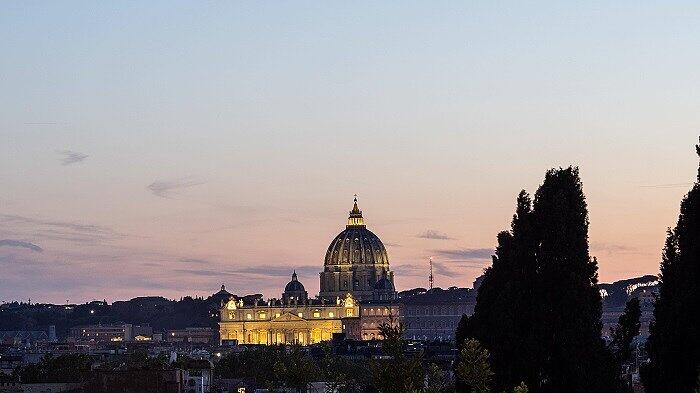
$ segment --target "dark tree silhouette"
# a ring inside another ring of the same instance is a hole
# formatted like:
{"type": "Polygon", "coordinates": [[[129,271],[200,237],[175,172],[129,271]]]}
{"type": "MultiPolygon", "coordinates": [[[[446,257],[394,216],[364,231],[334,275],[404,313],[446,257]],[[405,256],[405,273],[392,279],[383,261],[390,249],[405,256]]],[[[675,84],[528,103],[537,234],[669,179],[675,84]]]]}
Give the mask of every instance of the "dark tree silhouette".
{"type": "Polygon", "coordinates": [[[403,338],[405,330],[401,323],[394,323],[391,317],[390,322],[381,324],[379,328],[382,339],[382,352],[385,359],[375,359],[371,362],[372,386],[379,393],[419,393],[423,386],[425,377],[421,358],[405,355],[406,342],[403,338]]]}
{"type": "MultiPolygon", "coordinates": [[[[674,230],[669,229],[662,257],[659,293],[654,312],[655,319],[650,328],[651,334],[646,346],[651,361],[642,373],[645,389],[648,393],[667,392],[696,392],[699,387],[700,359],[700,295],[700,168],[698,178],[690,191],[681,202],[679,219],[674,230]]],[[[700,145],[696,145],[696,151],[700,156],[700,145]]]]}
{"type": "Polygon", "coordinates": [[[489,350],[494,374],[494,391],[508,390],[524,381],[532,392],[609,392],[616,389],[617,379],[612,360],[601,337],[601,301],[597,285],[597,261],[589,257],[588,240],[588,213],[578,169],[570,167],[565,169],[553,169],[547,172],[543,183],[536,193],[534,203],[524,191],[518,196],[517,207],[510,231],[498,234],[498,245],[492,266],[487,270],[477,296],[477,303],[473,316],[462,323],[457,333],[459,338],[476,338],[489,350]]]}
{"type": "Polygon", "coordinates": [[[601,318],[602,308],[600,295],[597,285],[597,261],[589,256],[588,235],[588,213],[578,168],[568,168],[548,171],[542,185],[536,193],[533,211],[538,230],[537,266],[538,270],[536,282],[537,292],[536,297],[539,339],[546,356],[542,361],[540,390],[532,386],[532,391],[555,392],[609,392],[616,386],[617,376],[610,356],[601,337],[601,318]]]}
{"type": "MultiPolygon", "coordinates": [[[[473,337],[480,341],[491,352],[490,361],[497,377],[493,382],[496,391],[501,391],[511,387],[526,379],[529,383],[537,379],[537,369],[534,360],[538,358],[538,346],[533,336],[534,330],[534,274],[536,269],[535,250],[535,233],[532,220],[532,202],[530,196],[522,190],[517,199],[516,213],[513,217],[510,231],[500,232],[497,237],[498,243],[491,267],[486,270],[482,284],[477,295],[477,302],[473,316],[461,322],[457,333],[458,343],[469,337],[473,337]]],[[[462,387],[462,382],[458,380],[458,387],[462,387]]]]}
{"type": "Polygon", "coordinates": [[[616,361],[621,365],[625,364],[630,360],[632,353],[632,343],[634,338],[639,334],[640,328],[640,319],[641,311],[639,299],[634,297],[627,302],[623,314],[619,317],[617,326],[613,329],[612,336],[612,340],[610,344],[610,348],[616,361]]]}

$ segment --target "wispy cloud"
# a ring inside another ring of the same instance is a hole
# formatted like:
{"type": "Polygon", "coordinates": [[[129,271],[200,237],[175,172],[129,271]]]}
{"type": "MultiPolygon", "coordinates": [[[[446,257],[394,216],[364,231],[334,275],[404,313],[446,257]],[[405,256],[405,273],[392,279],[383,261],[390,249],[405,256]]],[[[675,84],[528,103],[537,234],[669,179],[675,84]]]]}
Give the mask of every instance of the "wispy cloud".
{"type": "Polygon", "coordinates": [[[25,122],[24,125],[31,126],[42,126],[59,125],[63,125],[68,123],[52,121],[47,121],[45,122],[25,122]]]}
{"type": "Polygon", "coordinates": [[[191,258],[180,258],[179,261],[180,262],[188,264],[196,264],[201,265],[210,264],[210,261],[204,260],[205,259],[191,258]]]}
{"type": "Polygon", "coordinates": [[[0,240],[0,247],[7,246],[5,247],[10,247],[25,248],[37,252],[43,252],[43,249],[39,246],[35,244],[28,242],[16,240],[8,239],[0,240]]]}
{"type": "Polygon", "coordinates": [[[258,267],[254,266],[252,267],[248,267],[237,269],[234,271],[241,274],[252,274],[277,277],[291,277],[292,272],[295,271],[299,276],[300,280],[305,277],[318,277],[319,270],[323,267],[317,266],[307,266],[285,267],[263,266],[258,267]]]}
{"type": "Polygon", "coordinates": [[[591,250],[596,253],[613,254],[632,254],[645,255],[649,253],[643,251],[636,248],[625,245],[612,243],[598,242],[592,242],[590,246],[591,250]]]}
{"type": "Polygon", "coordinates": [[[394,265],[393,269],[396,273],[394,274],[401,276],[422,277],[426,277],[429,273],[429,267],[427,264],[423,265],[411,264],[403,264],[401,265],[394,265]]]}
{"type": "Polygon", "coordinates": [[[56,152],[63,157],[60,160],[61,164],[65,166],[77,163],[82,161],[89,157],[89,156],[83,153],[67,150],[61,150],[56,152]]]}
{"type": "Polygon", "coordinates": [[[301,282],[305,278],[317,278],[320,267],[316,266],[283,267],[265,266],[252,266],[235,269],[174,269],[175,272],[207,277],[226,276],[233,276],[248,277],[252,275],[256,275],[268,277],[290,277],[295,270],[301,282]]]}
{"type": "Polygon", "coordinates": [[[465,260],[486,259],[490,260],[491,256],[494,252],[494,250],[490,248],[464,248],[460,249],[445,249],[431,250],[434,254],[449,260],[465,260]]]}
{"type": "Polygon", "coordinates": [[[433,265],[434,273],[441,276],[446,276],[451,277],[457,274],[457,273],[443,264],[438,262],[433,262],[433,265]]]}
{"type": "Polygon", "coordinates": [[[146,187],[154,195],[163,198],[171,198],[179,193],[181,190],[203,184],[205,182],[189,178],[179,178],[181,179],[160,180],[156,180],[146,187]]]}
{"type": "Polygon", "coordinates": [[[689,187],[693,185],[693,183],[690,183],[687,182],[683,183],[677,183],[657,184],[645,185],[641,185],[638,187],[645,188],[670,188],[689,187]]]}
{"type": "Polygon", "coordinates": [[[239,275],[236,273],[218,270],[200,269],[174,269],[174,272],[192,275],[207,277],[213,277],[234,276],[239,275]]]}
{"type": "MultiPolygon", "coordinates": [[[[100,242],[122,237],[126,235],[120,234],[109,228],[103,226],[65,221],[40,219],[12,214],[0,214],[0,224],[6,224],[7,227],[13,228],[14,233],[21,234],[22,237],[29,236],[36,238],[55,240],[62,240],[85,243],[94,242],[100,242]]],[[[7,233],[7,231],[0,230],[0,232],[7,233]]]]}
{"type": "Polygon", "coordinates": [[[456,240],[444,233],[442,233],[438,231],[430,229],[416,235],[417,238],[419,238],[437,240],[456,240]]]}

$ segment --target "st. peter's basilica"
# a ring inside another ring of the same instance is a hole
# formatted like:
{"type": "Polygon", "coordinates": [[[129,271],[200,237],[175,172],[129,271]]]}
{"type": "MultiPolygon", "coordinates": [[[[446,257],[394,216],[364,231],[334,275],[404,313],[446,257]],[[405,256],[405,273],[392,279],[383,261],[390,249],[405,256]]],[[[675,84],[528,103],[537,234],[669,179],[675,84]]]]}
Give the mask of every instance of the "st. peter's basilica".
{"type": "Polygon", "coordinates": [[[280,299],[263,300],[258,298],[249,301],[233,296],[226,302],[222,302],[220,313],[220,338],[222,342],[236,342],[240,344],[294,344],[307,345],[330,339],[337,333],[344,333],[347,338],[368,340],[379,338],[379,326],[383,323],[391,323],[399,318],[399,307],[393,303],[396,298],[393,273],[390,269],[387,251],[380,239],[372,232],[367,229],[356,199],[348,218],[346,228],[332,240],[325,255],[324,268],[320,275],[320,294],[311,299],[294,271],[280,299]]]}

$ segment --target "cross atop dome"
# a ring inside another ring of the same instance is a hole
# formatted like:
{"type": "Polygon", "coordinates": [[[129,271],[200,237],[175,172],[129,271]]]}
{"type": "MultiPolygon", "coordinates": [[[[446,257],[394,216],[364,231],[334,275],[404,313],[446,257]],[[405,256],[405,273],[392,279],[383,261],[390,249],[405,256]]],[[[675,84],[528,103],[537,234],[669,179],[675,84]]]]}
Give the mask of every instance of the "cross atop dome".
{"type": "Polygon", "coordinates": [[[357,202],[357,194],[354,194],[354,204],[353,209],[349,212],[349,216],[348,220],[347,227],[365,227],[363,219],[362,212],[358,207],[357,202]]]}

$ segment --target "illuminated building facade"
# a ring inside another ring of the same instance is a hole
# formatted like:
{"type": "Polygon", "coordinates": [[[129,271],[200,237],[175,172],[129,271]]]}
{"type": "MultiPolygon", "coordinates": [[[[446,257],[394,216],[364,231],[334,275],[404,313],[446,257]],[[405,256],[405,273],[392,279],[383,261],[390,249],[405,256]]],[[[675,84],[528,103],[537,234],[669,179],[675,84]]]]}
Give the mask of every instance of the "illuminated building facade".
{"type": "Polygon", "coordinates": [[[396,296],[393,273],[389,268],[388,254],[380,239],[366,227],[355,198],[345,230],[333,239],[325,255],[324,268],[320,275],[320,294],[314,299],[309,299],[307,292],[294,271],[280,299],[263,300],[258,298],[245,300],[234,296],[222,304],[220,311],[220,338],[221,342],[234,341],[241,344],[294,344],[307,345],[332,339],[334,333],[344,333],[348,338],[367,339],[379,338],[378,328],[382,321],[398,320],[399,308],[391,305],[396,296]],[[364,303],[371,303],[371,307],[365,307],[364,303]]]}
{"type": "Polygon", "coordinates": [[[352,296],[348,294],[344,299],[339,299],[334,303],[327,303],[319,301],[308,301],[304,302],[293,300],[286,302],[275,299],[250,305],[244,304],[242,300],[231,299],[222,310],[220,326],[220,336],[222,341],[234,340],[242,344],[292,344],[307,345],[331,339],[334,333],[344,333],[344,325],[348,320],[357,319],[359,315],[359,307],[352,296]]]}
{"type": "Polygon", "coordinates": [[[70,329],[71,336],[74,341],[92,341],[96,342],[111,341],[141,341],[146,337],[150,338],[154,332],[150,326],[141,326],[129,324],[108,324],[106,325],[99,325],[79,326],[70,329]]]}

